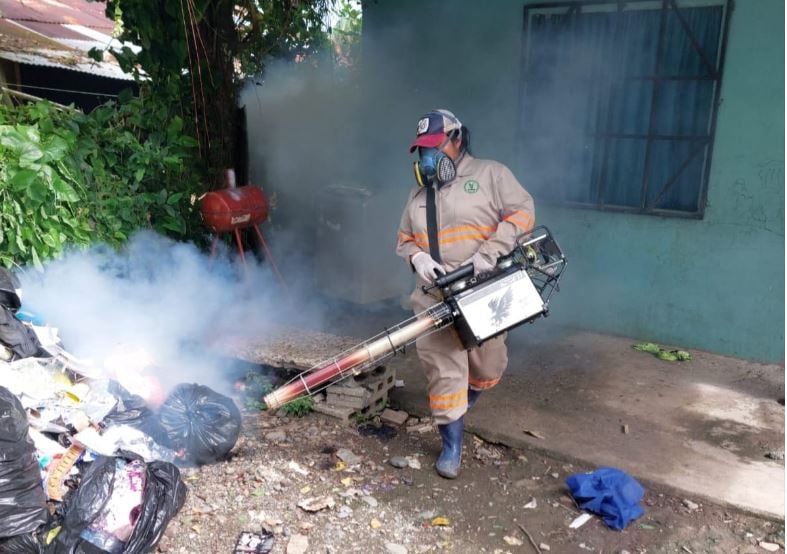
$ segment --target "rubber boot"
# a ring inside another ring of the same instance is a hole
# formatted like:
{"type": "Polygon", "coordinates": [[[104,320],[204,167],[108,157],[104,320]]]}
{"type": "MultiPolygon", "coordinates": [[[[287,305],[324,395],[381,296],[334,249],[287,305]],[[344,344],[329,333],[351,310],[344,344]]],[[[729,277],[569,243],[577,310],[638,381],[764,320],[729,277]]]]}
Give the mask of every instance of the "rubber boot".
{"type": "Polygon", "coordinates": [[[477,401],[480,396],[482,391],[469,388],[468,391],[468,409],[472,408],[477,401]]]}
{"type": "Polygon", "coordinates": [[[443,447],[440,455],[436,463],[436,469],[438,474],[444,478],[453,479],[458,478],[461,462],[462,446],[464,426],[463,418],[444,425],[438,425],[439,432],[441,436],[443,447]]]}

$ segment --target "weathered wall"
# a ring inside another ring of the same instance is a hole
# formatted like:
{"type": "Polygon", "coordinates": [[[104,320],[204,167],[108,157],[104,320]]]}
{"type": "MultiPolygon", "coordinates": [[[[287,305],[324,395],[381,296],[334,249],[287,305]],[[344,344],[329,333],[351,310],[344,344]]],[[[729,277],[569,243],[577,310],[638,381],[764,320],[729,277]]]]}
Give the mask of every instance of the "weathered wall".
{"type": "MultiPolygon", "coordinates": [[[[707,350],[757,360],[776,361],[784,358],[784,4],[782,0],[738,1],[731,16],[705,217],[699,221],[548,206],[537,201],[537,220],[552,227],[570,261],[563,288],[553,305],[552,323],[574,325],[598,331],[707,350]]],[[[506,0],[491,2],[420,0],[378,0],[364,5],[364,88],[377,113],[372,123],[382,132],[369,136],[376,151],[385,152],[396,169],[386,174],[391,186],[400,186],[402,203],[412,180],[406,147],[420,114],[435,106],[451,108],[473,131],[476,155],[505,161],[527,187],[528,168],[521,166],[515,155],[523,2],[506,0]]]]}

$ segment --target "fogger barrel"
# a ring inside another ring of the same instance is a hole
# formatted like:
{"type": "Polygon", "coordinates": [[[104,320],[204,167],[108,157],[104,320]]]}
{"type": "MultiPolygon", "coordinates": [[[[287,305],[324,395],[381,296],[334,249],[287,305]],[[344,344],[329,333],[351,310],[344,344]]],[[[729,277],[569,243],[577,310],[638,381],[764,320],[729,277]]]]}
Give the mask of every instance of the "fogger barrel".
{"type": "Polygon", "coordinates": [[[263,398],[268,409],[275,409],[303,395],[315,392],[323,385],[337,378],[360,372],[388,358],[420,337],[447,326],[453,322],[452,312],[445,303],[441,303],[424,312],[370,339],[301,375],[263,398]]]}

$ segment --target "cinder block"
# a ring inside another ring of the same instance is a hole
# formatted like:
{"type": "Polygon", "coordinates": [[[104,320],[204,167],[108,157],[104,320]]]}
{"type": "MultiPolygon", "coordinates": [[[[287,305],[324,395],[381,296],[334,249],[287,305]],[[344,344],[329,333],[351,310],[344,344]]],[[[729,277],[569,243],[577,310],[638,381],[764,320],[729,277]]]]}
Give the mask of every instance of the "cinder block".
{"type": "Polygon", "coordinates": [[[380,417],[383,422],[388,423],[392,425],[400,426],[404,424],[407,420],[409,418],[409,414],[407,412],[394,410],[390,409],[386,409],[381,413],[380,417]]]}
{"type": "Polygon", "coordinates": [[[322,402],[324,403],[315,404],[313,408],[315,412],[321,413],[338,419],[344,422],[349,422],[356,411],[352,408],[334,406],[327,403],[328,402],[322,402]]]}
{"type": "Polygon", "coordinates": [[[361,409],[369,405],[370,397],[367,390],[366,395],[362,397],[339,394],[329,391],[327,395],[327,402],[332,405],[343,407],[348,407],[356,409],[361,409]]]}
{"type": "Polygon", "coordinates": [[[367,417],[383,410],[388,398],[388,392],[395,384],[395,372],[393,368],[379,367],[357,376],[353,376],[326,388],[326,401],[319,410],[315,405],[315,411],[336,417],[344,421],[348,421],[355,416],[367,417]],[[352,410],[348,415],[347,410],[352,410]]]}
{"type": "Polygon", "coordinates": [[[368,396],[368,389],[358,385],[345,386],[341,381],[340,383],[328,386],[326,391],[347,396],[362,397],[368,396]]]}

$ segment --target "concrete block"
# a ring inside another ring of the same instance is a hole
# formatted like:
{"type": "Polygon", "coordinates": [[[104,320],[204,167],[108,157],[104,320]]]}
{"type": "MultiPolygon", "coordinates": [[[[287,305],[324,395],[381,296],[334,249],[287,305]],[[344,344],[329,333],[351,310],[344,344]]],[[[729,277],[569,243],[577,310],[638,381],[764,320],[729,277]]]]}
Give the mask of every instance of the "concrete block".
{"type": "Polygon", "coordinates": [[[344,422],[348,422],[352,419],[353,415],[356,411],[352,408],[335,406],[325,403],[315,404],[313,408],[315,412],[321,413],[338,419],[344,422]]]}
{"type": "Polygon", "coordinates": [[[370,396],[367,391],[366,396],[361,397],[339,394],[334,393],[336,392],[329,391],[327,395],[327,403],[332,405],[357,409],[361,409],[369,405],[370,401],[370,396]]]}
{"type": "Polygon", "coordinates": [[[407,412],[389,409],[384,409],[380,416],[382,422],[387,423],[393,425],[400,426],[404,424],[407,420],[409,418],[409,414],[407,412]]]}

